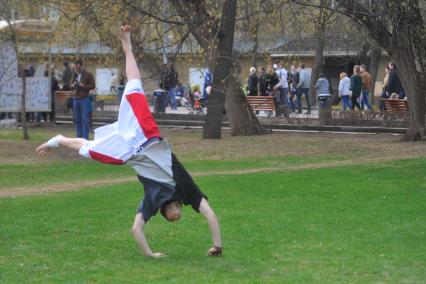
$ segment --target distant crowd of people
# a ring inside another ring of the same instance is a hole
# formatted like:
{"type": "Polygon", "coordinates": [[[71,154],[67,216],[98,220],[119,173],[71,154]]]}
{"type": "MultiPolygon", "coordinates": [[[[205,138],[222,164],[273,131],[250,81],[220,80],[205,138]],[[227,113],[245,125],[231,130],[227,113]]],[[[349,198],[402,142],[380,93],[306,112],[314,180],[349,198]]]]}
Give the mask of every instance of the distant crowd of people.
{"type": "MultiPolygon", "coordinates": [[[[300,68],[292,64],[289,72],[279,63],[272,65],[268,65],[266,68],[262,66],[258,68],[257,73],[254,67],[250,67],[250,73],[247,84],[247,95],[252,96],[273,96],[277,106],[277,110],[284,108],[288,108],[293,112],[302,113],[302,99],[304,95],[307,106],[307,110],[304,114],[311,114],[312,107],[311,106],[310,84],[311,78],[311,73],[306,69],[304,64],[300,64],[300,68]]],[[[317,83],[316,87],[319,97],[326,97],[330,96],[329,88],[329,84],[324,76],[320,76],[320,79],[317,83]]]]}
{"type": "MultiPolygon", "coordinates": [[[[304,63],[299,66],[295,65],[291,65],[289,73],[279,62],[275,64],[257,68],[251,67],[249,71],[250,73],[247,81],[246,94],[249,96],[273,96],[278,107],[286,107],[292,112],[302,113],[302,98],[305,97],[307,111],[304,114],[310,114],[312,109],[311,92],[310,88],[311,80],[311,73],[306,69],[304,63]]],[[[342,100],[342,110],[353,110],[356,108],[359,110],[372,109],[370,98],[374,91],[373,80],[365,65],[355,65],[353,69],[353,74],[350,78],[345,72],[340,73],[340,79],[338,91],[338,101],[342,100]]],[[[381,97],[385,99],[390,98],[404,99],[405,95],[394,63],[390,63],[386,68],[386,76],[383,82],[383,91],[381,97]]],[[[314,90],[317,98],[320,102],[330,101],[332,96],[331,85],[329,81],[324,74],[320,73],[319,78],[314,86],[314,90]]],[[[379,109],[383,110],[383,104],[381,101],[379,109]]]]}

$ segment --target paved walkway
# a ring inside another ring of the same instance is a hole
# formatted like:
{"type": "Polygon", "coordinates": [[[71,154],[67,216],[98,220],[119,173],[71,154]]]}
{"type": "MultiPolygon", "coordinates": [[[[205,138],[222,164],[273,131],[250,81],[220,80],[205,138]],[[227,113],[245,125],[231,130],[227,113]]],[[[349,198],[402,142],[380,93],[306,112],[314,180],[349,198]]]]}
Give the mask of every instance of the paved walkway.
{"type": "MultiPolygon", "coordinates": [[[[193,110],[191,108],[183,107],[179,107],[175,110],[174,111],[171,107],[167,107],[166,109],[166,113],[169,114],[194,114],[193,110]]],[[[318,118],[318,110],[313,109],[311,114],[306,114],[304,113],[300,114],[294,113],[290,113],[290,118],[318,118]]],[[[117,105],[108,105],[110,106],[105,106],[104,109],[106,111],[118,111],[119,106],[117,105]]],[[[261,117],[268,117],[268,112],[266,111],[260,111],[258,115],[256,116],[261,117]]],[[[151,112],[153,112],[153,108],[154,107],[150,106],[151,112]]],[[[204,113],[206,113],[208,109],[204,108],[204,113]]]]}

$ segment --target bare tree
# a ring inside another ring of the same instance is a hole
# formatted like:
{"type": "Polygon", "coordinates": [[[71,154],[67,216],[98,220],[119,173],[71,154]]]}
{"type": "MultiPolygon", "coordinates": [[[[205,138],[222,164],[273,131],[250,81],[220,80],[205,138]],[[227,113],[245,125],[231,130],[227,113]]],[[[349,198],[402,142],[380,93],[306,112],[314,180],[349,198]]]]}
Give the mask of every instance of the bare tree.
{"type": "Polygon", "coordinates": [[[425,99],[426,87],[425,73],[426,67],[426,35],[424,19],[421,13],[421,7],[418,0],[366,1],[358,0],[360,1],[338,1],[337,9],[355,21],[363,25],[369,33],[372,38],[389,54],[398,67],[398,72],[408,99],[409,107],[410,124],[408,133],[406,139],[415,141],[426,139],[425,117],[426,109],[426,103],[425,99]]]}
{"type": "Polygon", "coordinates": [[[228,91],[229,84],[236,84],[231,90],[237,90],[240,83],[236,78],[228,81],[228,77],[232,75],[231,71],[233,40],[235,25],[235,15],[237,7],[237,1],[224,1],[220,26],[218,25],[217,21],[207,10],[205,1],[193,1],[171,0],[171,2],[180,16],[187,24],[189,30],[200,45],[207,53],[206,61],[210,67],[214,61],[213,81],[212,92],[209,102],[208,111],[204,128],[203,137],[218,139],[221,137],[221,130],[222,116],[225,100],[225,96],[238,96],[234,98],[227,99],[227,105],[226,110],[229,117],[233,135],[255,135],[267,133],[261,125],[245,98],[238,93],[228,91]]]}
{"type": "MultiPolygon", "coordinates": [[[[424,12],[425,6],[424,1],[412,0],[381,0],[377,1],[361,0],[334,0],[329,8],[347,16],[355,22],[363,26],[371,38],[375,40],[379,46],[385,50],[396,64],[398,68],[398,73],[407,96],[409,107],[409,129],[405,139],[413,141],[422,140],[426,140],[426,103],[425,99],[426,85],[425,75],[426,65],[426,37],[424,12]]],[[[321,7],[317,4],[299,0],[291,0],[296,3],[320,9],[321,7]]]]}

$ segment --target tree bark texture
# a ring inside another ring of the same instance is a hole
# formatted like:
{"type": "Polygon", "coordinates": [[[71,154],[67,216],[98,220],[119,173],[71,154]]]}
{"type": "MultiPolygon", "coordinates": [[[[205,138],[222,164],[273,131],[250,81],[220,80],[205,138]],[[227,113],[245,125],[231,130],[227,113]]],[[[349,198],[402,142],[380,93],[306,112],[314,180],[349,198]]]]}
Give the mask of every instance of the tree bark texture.
{"type": "Polygon", "coordinates": [[[375,87],[377,79],[377,75],[379,70],[380,59],[382,52],[383,51],[379,48],[373,47],[370,52],[370,63],[368,69],[368,71],[372,77],[373,85],[372,95],[370,99],[372,100],[372,104],[374,100],[374,95],[375,87]]]}
{"type": "Polygon", "coordinates": [[[407,96],[409,108],[409,129],[405,139],[413,141],[422,140],[426,140],[426,124],[425,120],[426,106],[426,80],[425,76],[426,66],[426,33],[423,19],[420,10],[419,0],[405,1],[381,1],[370,10],[365,9],[360,1],[339,1],[339,6],[343,9],[343,13],[357,22],[363,24],[370,34],[371,38],[375,39],[382,48],[386,50],[396,64],[402,84],[407,96]]]}
{"type": "MultiPolygon", "coordinates": [[[[30,138],[28,132],[28,128],[26,118],[26,81],[25,76],[26,75],[22,74],[22,83],[21,104],[21,122],[23,138],[25,140],[29,140],[30,138]]],[[[17,33],[14,27],[8,19],[7,21],[9,27],[10,35],[10,37],[17,57],[18,65],[19,63],[19,55],[18,44],[17,33]]]]}
{"type": "Polygon", "coordinates": [[[233,61],[233,55],[232,57],[236,9],[236,0],[226,0],[223,5],[222,18],[218,36],[217,53],[213,75],[213,79],[211,93],[208,100],[208,107],[205,124],[203,130],[203,138],[208,139],[220,139],[221,137],[222,116],[224,109],[226,87],[230,78],[233,61]]]}
{"type": "Polygon", "coordinates": [[[266,134],[266,130],[259,122],[251,107],[247,102],[245,96],[242,91],[239,87],[239,84],[235,77],[231,75],[227,83],[226,93],[225,108],[230,122],[231,130],[231,135],[235,136],[248,135],[255,135],[266,134]]]}
{"type": "Polygon", "coordinates": [[[21,124],[23,132],[23,139],[25,140],[29,140],[28,127],[27,128],[26,115],[26,79],[24,75],[22,78],[22,84],[23,88],[21,96],[21,124]]]}
{"type": "MultiPolygon", "coordinates": [[[[231,73],[232,61],[231,57],[227,58],[223,56],[224,46],[223,36],[226,35],[230,39],[229,32],[234,30],[235,22],[235,15],[232,23],[227,23],[227,28],[224,27],[224,15],[230,12],[229,10],[230,4],[235,5],[229,1],[224,1],[222,19],[220,28],[214,17],[208,13],[204,1],[196,1],[170,0],[178,14],[187,24],[188,29],[206,53],[205,59],[207,64],[213,71],[213,77],[212,92],[208,100],[208,109],[203,136],[206,138],[221,138],[221,132],[222,114],[224,110],[225,99],[220,96],[224,97],[229,95],[238,96],[238,94],[232,94],[225,89],[231,85],[222,79],[228,79],[231,73]],[[215,129],[210,129],[207,136],[206,127],[210,128],[215,127],[215,129]],[[219,97],[214,97],[220,92],[219,97]],[[225,70],[228,66],[230,70],[225,70]]],[[[231,128],[235,127],[239,128],[232,131],[234,135],[252,135],[265,133],[262,126],[257,118],[252,113],[247,111],[250,107],[244,96],[243,100],[232,99],[228,100],[226,109],[228,117],[232,117],[231,128]],[[245,125],[248,123],[253,123],[251,127],[237,127],[239,125],[245,125]],[[258,132],[252,130],[258,128],[258,132]],[[243,132],[244,128],[248,132],[243,132]]],[[[239,90],[239,84],[238,80],[231,80],[236,84],[232,89],[239,90]]],[[[230,48],[229,54],[232,54],[232,46],[230,48]]],[[[234,1],[236,6],[236,0],[234,1]]]]}
{"type": "MultiPolygon", "coordinates": [[[[316,32],[316,36],[317,40],[315,55],[314,64],[311,74],[310,88],[311,98],[311,104],[314,105],[316,104],[316,99],[317,95],[315,90],[315,86],[320,74],[323,70],[323,54],[325,43],[325,29],[326,27],[324,11],[321,7],[318,25],[316,32]]],[[[324,0],[321,0],[321,6],[324,7],[324,0]]]]}

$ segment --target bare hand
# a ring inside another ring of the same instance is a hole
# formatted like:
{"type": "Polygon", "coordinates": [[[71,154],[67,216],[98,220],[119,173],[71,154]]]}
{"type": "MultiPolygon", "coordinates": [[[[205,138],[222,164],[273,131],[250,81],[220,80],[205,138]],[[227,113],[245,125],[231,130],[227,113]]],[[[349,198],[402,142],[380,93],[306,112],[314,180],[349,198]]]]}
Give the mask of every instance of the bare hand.
{"type": "Polygon", "coordinates": [[[130,42],[130,34],[132,30],[132,27],[129,25],[125,25],[120,27],[119,37],[123,43],[125,43],[129,44],[130,42]]]}
{"type": "Polygon", "coordinates": [[[208,254],[206,255],[211,256],[222,256],[222,247],[218,247],[214,246],[208,250],[208,254]]]}
{"type": "Polygon", "coordinates": [[[151,253],[153,254],[148,256],[150,257],[157,258],[165,257],[166,256],[165,254],[160,252],[155,252],[157,253],[151,253]]]}
{"type": "Polygon", "coordinates": [[[36,151],[39,156],[50,151],[51,149],[51,147],[46,143],[48,142],[44,143],[36,148],[36,151]]]}

